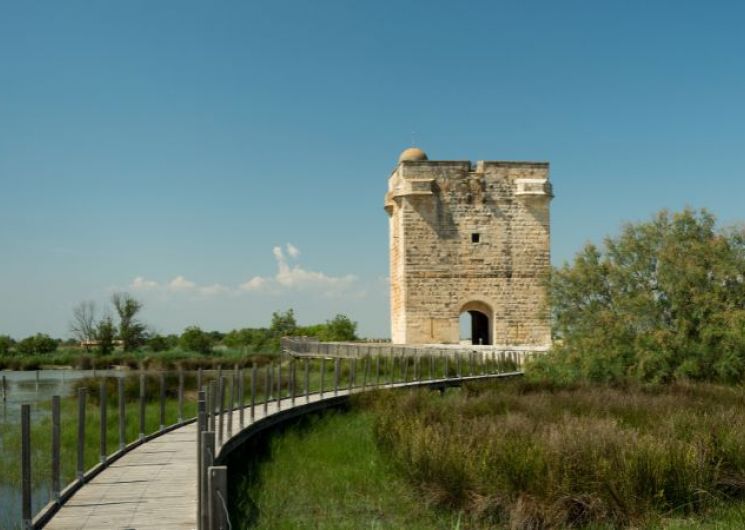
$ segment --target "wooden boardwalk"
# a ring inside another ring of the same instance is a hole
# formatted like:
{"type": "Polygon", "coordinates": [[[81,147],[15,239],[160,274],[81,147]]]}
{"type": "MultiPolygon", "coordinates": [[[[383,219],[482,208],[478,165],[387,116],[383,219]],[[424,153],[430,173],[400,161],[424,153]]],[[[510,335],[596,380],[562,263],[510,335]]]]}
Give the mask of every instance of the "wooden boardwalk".
{"type": "MultiPolygon", "coordinates": [[[[110,465],[74,494],[59,510],[44,528],[51,530],[93,530],[196,529],[197,511],[197,460],[196,423],[191,423],[155,438],[135,448],[110,465]]],[[[232,434],[236,435],[240,431],[239,414],[236,410],[233,414],[232,434]]],[[[263,403],[255,406],[255,422],[265,417],[263,403]]],[[[277,402],[273,401],[268,404],[267,416],[278,413],[277,402]]],[[[282,400],[280,408],[285,411],[293,406],[291,400],[287,398],[282,400]]],[[[312,394],[308,400],[312,403],[322,400],[318,394],[312,394]]],[[[306,404],[305,397],[296,397],[296,405],[306,404]]],[[[244,427],[251,424],[246,409],[244,427]]],[[[339,390],[338,396],[349,395],[347,390],[339,390]]],[[[324,399],[333,397],[333,392],[325,392],[324,399]]]]}
{"type": "MultiPolygon", "coordinates": [[[[174,529],[193,530],[197,528],[197,456],[196,423],[190,423],[154,438],[136,447],[109,465],[76,492],[58,510],[44,528],[51,530],[117,530],[174,529]]],[[[377,388],[395,388],[452,384],[470,380],[479,380],[519,375],[520,371],[508,373],[382,385],[377,388]]],[[[256,405],[254,422],[292,408],[292,399],[284,398],[278,407],[276,400],[268,403],[266,416],[263,403],[256,405]]],[[[311,394],[306,402],[305,395],[294,398],[297,406],[336,398],[334,392],[325,391],[323,398],[318,394],[311,394]]],[[[241,432],[239,412],[233,412],[232,432],[233,438],[241,432]]],[[[245,408],[244,428],[251,425],[248,408],[245,408]]],[[[339,390],[336,396],[346,396],[350,393],[348,389],[339,390]]],[[[226,412],[224,418],[226,431],[229,416],[226,412]]],[[[360,392],[361,388],[355,388],[354,393],[360,392]]],[[[229,441],[226,435],[223,446],[229,441]]]]}

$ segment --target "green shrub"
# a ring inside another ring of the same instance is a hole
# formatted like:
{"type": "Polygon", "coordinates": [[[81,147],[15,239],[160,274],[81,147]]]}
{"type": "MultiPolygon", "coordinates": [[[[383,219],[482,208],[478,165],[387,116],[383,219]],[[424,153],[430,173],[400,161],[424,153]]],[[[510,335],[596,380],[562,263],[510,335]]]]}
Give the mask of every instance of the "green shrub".
{"type": "Polygon", "coordinates": [[[379,445],[418,488],[426,500],[452,510],[463,510],[484,525],[508,524],[512,528],[580,527],[593,524],[615,527],[646,524],[664,514],[699,514],[726,501],[745,497],[745,389],[703,385],[678,384],[671,387],[623,385],[616,388],[585,385],[544,390],[531,383],[517,382],[498,386],[469,385],[464,392],[447,393],[442,399],[427,391],[381,394],[367,400],[378,414],[374,432],[379,445]]]}

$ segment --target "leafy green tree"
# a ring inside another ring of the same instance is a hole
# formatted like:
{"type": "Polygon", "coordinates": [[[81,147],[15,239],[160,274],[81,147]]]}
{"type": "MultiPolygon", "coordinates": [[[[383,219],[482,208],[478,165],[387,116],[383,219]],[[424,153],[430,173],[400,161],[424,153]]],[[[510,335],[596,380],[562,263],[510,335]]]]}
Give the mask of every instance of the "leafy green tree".
{"type": "Polygon", "coordinates": [[[213,340],[209,333],[202,330],[197,326],[190,326],[185,329],[179,340],[179,345],[182,350],[196,352],[204,354],[208,354],[212,352],[213,340]]]}
{"type": "Polygon", "coordinates": [[[7,355],[11,353],[11,351],[15,344],[15,342],[10,336],[6,335],[0,335],[0,355],[7,355]]]}
{"type": "Polygon", "coordinates": [[[338,314],[331,320],[327,321],[323,329],[319,338],[325,341],[353,341],[358,339],[356,333],[357,323],[352,321],[350,318],[342,314],[338,314]]]}
{"type": "Polygon", "coordinates": [[[131,351],[143,345],[147,339],[147,333],[146,326],[135,317],[142,310],[142,304],[130,295],[126,293],[115,293],[112,297],[112,302],[119,317],[118,337],[122,340],[124,351],[131,351]]]}
{"type": "Polygon", "coordinates": [[[45,334],[39,333],[23,339],[16,346],[17,352],[26,355],[50,353],[56,350],[58,346],[58,341],[45,334]]]}
{"type": "Polygon", "coordinates": [[[291,308],[284,312],[274,312],[272,315],[272,319],[269,331],[271,336],[275,338],[280,338],[284,336],[288,336],[294,334],[298,326],[294,314],[294,310],[291,308]]]}
{"type": "Polygon", "coordinates": [[[175,348],[178,344],[179,338],[174,335],[165,336],[153,333],[152,332],[147,340],[147,346],[154,352],[160,352],[175,348]]]}
{"type": "Polygon", "coordinates": [[[98,352],[102,355],[107,355],[114,351],[114,343],[116,336],[117,330],[112,318],[110,315],[105,315],[97,324],[95,328],[95,333],[94,337],[97,342],[97,346],[98,352]]]}
{"type": "Polygon", "coordinates": [[[590,244],[577,254],[573,262],[553,271],[550,286],[555,342],[554,352],[534,364],[534,374],[570,379],[581,378],[604,381],[633,378],[645,381],[666,381],[677,378],[724,381],[741,381],[745,375],[745,231],[742,227],[728,230],[717,230],[714,216],[707,211],[687,209],[679,213],[659,212],[651,221],[625,225],[617,238],[606,238],[602,249],[590,244]]]}

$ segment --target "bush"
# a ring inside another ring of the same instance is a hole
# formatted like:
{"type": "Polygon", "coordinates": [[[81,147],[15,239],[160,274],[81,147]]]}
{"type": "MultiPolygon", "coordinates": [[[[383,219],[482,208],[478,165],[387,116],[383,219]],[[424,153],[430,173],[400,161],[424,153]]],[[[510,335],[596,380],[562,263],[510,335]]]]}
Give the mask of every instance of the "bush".
{"type": "Polygon", "coordinates": [[[0,335],[0,355],[7,355],[11,353],[11,350],[15,344],[15,342],[10,336],[6,335],[0,335]]]}
{"type": "Polygon", "coordinates": [[[428,501],[453,510],[464,510],[483,525],[509,524],[511,528],[581,527],[590,524],[618,526],[641,525],[663,514],[697,514],[723,501],[745,498],[745,389],[707,385],[631,386],[614,388],[584,385],[542,391],[538,385],[517,382],[508,384],[470,386],[460,393],[451,393],[441,400],[430,392],[390,393],[367,399],[378,415],[375,431],[379,445],[414,482],[428,501]]]}
{"type": "Polygon", "coordinates": [[[185,329],[179,340],[179,345],[182,350],[195,352],[204,354],[208,354],[212,352],[213,339],[209,334],[203,331],[197,326],[190,326],[185,329]]]}
{"type": "Polygon", "coordinates": [[[16,351],[21,354],[28,355],[50,353],[56,350],[58,346],[58,341],[45,334],[37,333],[37,334],[26,338],[20,341],[16,346],[16,351]]]}
{"type": "Polygon", "coordinates": [[[533,366],[533,373],[540,377],[567,379],[582,378],[598,381],[621,380],[625,378],[654,382],[688,379],[727,382],[742,381],[745,376],[745,229],[716,230],[714,217],[706,211],[687,210],[674,214],[662,211],[649,222],[625,225],[619,237],[605,239],[603,250],[589,243],[572,262],[552,272],[550,288],[556,344],[554,351],[533,366]]]}

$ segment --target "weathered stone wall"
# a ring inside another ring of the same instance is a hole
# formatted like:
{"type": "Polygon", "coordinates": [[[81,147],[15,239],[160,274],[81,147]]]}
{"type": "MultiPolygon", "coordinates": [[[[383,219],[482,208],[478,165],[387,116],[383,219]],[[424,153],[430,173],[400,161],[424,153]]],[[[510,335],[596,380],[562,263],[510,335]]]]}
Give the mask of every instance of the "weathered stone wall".
{"type": "Polygon", "coordinates": [[[551,193],[547,163],[503,162],[454,162],[418,160],[401,162],[390,177],[386,205],[390,220],[391,300],[392,341],[398,344],[458,343],[459,337],[459,316],[464,310],[475,309],[488,315],[490,323],[490,340],[493,344],[545,346],[551,342],[545,299],[544,281],[549,271],[549,207],[551,193]]]}

